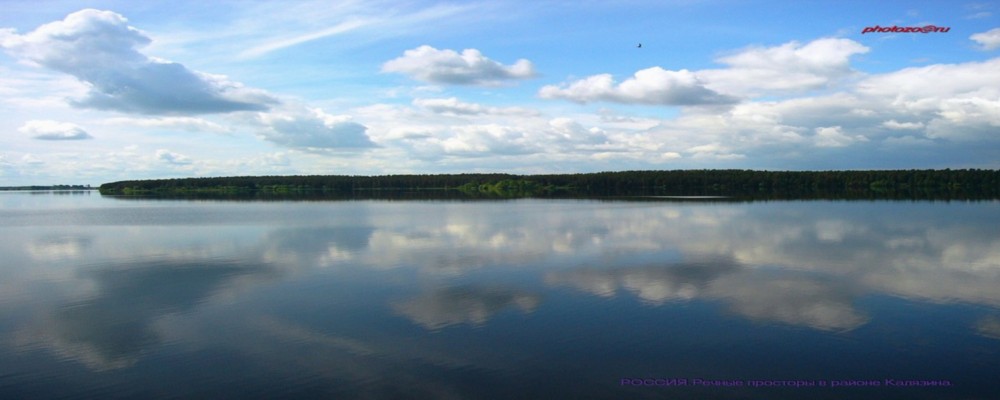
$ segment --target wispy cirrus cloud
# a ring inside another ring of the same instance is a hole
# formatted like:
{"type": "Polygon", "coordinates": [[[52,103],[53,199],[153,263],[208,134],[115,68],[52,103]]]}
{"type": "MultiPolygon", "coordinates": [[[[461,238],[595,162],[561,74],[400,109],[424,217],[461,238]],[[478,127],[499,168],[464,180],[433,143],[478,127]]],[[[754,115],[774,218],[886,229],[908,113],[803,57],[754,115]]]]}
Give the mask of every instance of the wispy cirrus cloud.
{"type": "Polygon", "coordinates": [[[392,1],[351,1],[334,3],[311,0],[305,1],[270,3],[241,3],[234,18],[219,26],[206,27],[212,31],[212,43],[206,43],[206,35],[195,33],[184,35],[183,41],[189,44],[201,43],[222,52],[232,54],[239,60],[251,60],[288,50],[293,51],[296,46],[324,41],[331,45],[324,47],[331,52],[335,52],[393,38],[467,25],[473,19],[469,17],[474,14],[480,19],[493,8],[488,4],[463,4],[447,3],[429,4],[392,1]],[[227,39],[224,43],[218,43],[214,38],[223,37],[227,39]]]}
{"type": "Polygon", "coordinates": [[[291,37],[274,39],[258,45],[244,51],[238,55],[242,58],[252,58],[261,56],[271,52],[308,42],[352,31],[373,23],[371,21],[361,20],[350,20],[339,23],[331,27],[321,29],[316,31],[299,34],[291,37]]]}
{"type": "Polygon", "coordinates": [[[101,121],[105,124],[112,125],[130,126],[146,128],[180,129],[188,131],[207,132],[229,132],[232,128],[202,118],[192,117],[165,117],[145,118],[123,117],[116,117],[101,121]]]}
{"type": "Polygon", "coordinates": [[[536,116],[540,115],[539,111],[521,107],[490,107],[474,103],[464,102],[455,97],[449,98],[418,98],[413,101],[414,105],[439,114],[462,116],[487,115],[536,116]]]}

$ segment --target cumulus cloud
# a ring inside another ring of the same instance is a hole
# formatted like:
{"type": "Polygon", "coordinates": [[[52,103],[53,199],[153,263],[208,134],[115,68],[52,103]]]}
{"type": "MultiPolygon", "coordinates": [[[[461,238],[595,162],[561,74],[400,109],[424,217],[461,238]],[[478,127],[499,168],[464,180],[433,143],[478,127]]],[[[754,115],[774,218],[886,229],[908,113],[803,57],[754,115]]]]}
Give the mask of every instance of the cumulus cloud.
{"type": "Polygon", "coordinates": [[[187,165],[192,163],[192,160],[188,157],[181,154],[176,153],[166,149],[158,149],[155,154],[156,154],[156,159],[165,162],[169,164],[178,165],[187,165]]]}
{"type": "Polygon", "coordinates": [[[414,100],[414,107],[398,105],[378,105],[354,110],[371,127],[373,139],[385,148],[378,152],[394,159],[404,157],[411,162],[434,162],[433,168],[448,165],[451,171],[485,170],[496,168],[510,171],[510,162],[527,160],[550,164],[563,161],[589,159],[597,152],[614,151],[617,157],[627,150],[627,144],[621,142],[630,136],[624,132],[637,133],[649,124],[632,123],[641,127],[621,127],[622,123],[603,124],[599,121],[591,121],[585,116],[580,120],[567,117],[550,117],[536,110],[517,107],[491,107],[450,99],[414,100]],[[458,122],[453,118],[441,118],[442,114],[462,118],[458,122]],[[483,159],[493,157],[496,161],[483,159]]]}
{"type": "Polygon", "coordinates": [[[904,108],[910,111],[922,111],[933,110],[938,106],[941,99],[961,96],[996,97],[1000,92],[1000,57],[984,61],[955,64],[938,64],[913,68],[908,68],[888,73],[870,76],[857,84],[856,90],[859,94],[891,100],[891,106],[904,108]]]}
{"type": "Polygon", "coordinates": [[[733,103],[737,99],[722,95],[706,88],[701,80],[693,73],[687,70],[671,71],[656,67],[639,70],[630,78],[617,84],[611,74],[594,75],[562,86],[548,85],[539,90],[539,96],[548,99],[564,99],[580,103],[587,103],[597,101],[604,101],[633,104],[672,105],[676,106],[733,103]]]}
{"type": "Polygon", "coordinates": [[[128,25],[127,19],[115,12],[86,9],[68,15],[64,20],[48,23],[22,36],[8,29],[0,34],[0,47],[21,60],[71,75],[88,85],[90,89],[85,98],[72,100],[75,106],[131,113],[154,114],[218,113],[249,110],[264,110],[278,101],[263,91],[246,87],[225,77],[191,70],[181,64],[147,56],[138,50],[150,43],[151,39],[138,29],[128,25]]]}
{"type": "Polygon", "coordinates": [[[941,103],[939,114],[942,119],[957,124],[967,125],[974,124],[980,124],[992,127],[1000,127],[1000,99],[995,100],[977,97],[972,98],[949,99],[941,103]]]}
{"type": "Polygon", "coordinates": [[[859,141],[864,142],[868,141],[868,139],[861,135],[849,136],[843,133],[841,126],[835,126],[831,127],[820,127],[815,129],[815,145],[818,147],[843,147],[859,141]]]}
{"type": "Polygon", "coordinates": [[[884,127],[893,130],[915,130],[923,128],[924,124],[920,122],[899,122],[894,119],[886,121],[881,125],[884,127]]]}
{"type": "MultiPolygon", "coordinates": [[[[889,73],[872,76],[860,82],[855,89],[860,99],[872,105],[878,112],[911,120],[910,124],[923,123],[928,137],[963,141],[996,139],[995,131],[1000,122],[1000,76],[1000,57],[985,61],[954,64],[939,64],[916,68],[909,68],[889,73]]],[[[901,125],[886,123],[885,128],[900,129],[901,125]]]]}
{"type": "Polygon", "coordinates": [[[404,74],[421,81],[439,84],[494,86],[501,84],[507,81],[531,78],[535,76],[534,68],[531,62],[525,59],[520,59],[512,65],[507,66],[486,57],[479,51],[475,49],[464,49],[461,54],[451,49],[439,50],[426,44],[417,48],[405,51],[403,56],[386,62],[382,67],[382,72],[391,72],[404,74]]]}
{"type": "Polygon", "coordinates": [[[1000,28],[994,28],[994,29],[984,32],[971,35],[970,39],[976,42],[985,50],[995,50],[1000,48],[1000,28]]]}
{"type": "Polygon", "coordinates": [[[30,135],[35,139],[44,140],[77,140],[92,139],[93,137],[81,127],[75,124],[48,120],[30,120],[17,130],[30,135]]]}
{"type": "MultiPolygon", "coordinates": [[[[744,154],[733,153],[729,148],[718,143],[709,143],[711,144],[700,145],[691,147],[685,150],[696,158],[705,158],[703,157],[721,159],[736,159],[745,158],[744,154]]],[[[671,153],[670,158],[676,158],[671,153]]]]}
{"type": "Polygon", "coordinates": [[[601,129],[597,127],[585,128],[573,119],[562,117],[549,120],[549,126],[553,134],[559,141],[575,143],[586,143],[597,144],[607,142],[609,139],[606,133],[601,129]]]}
{"type": "Polygon", "coordinates": [[[853,74],[849,61],[853,55],[867,53],[870,49],[850,39],[823,38],[804,44],[794,41],[779,46],[746,49],[717,60],[728,68],[691,71],[686,70],[670,71],[657,66],[635,72],[634,76],[617,85],[611,74],[598,74],[560,86],[548,85],[539,90],[539,97],[550,99],[560,98],[580,103],[604,101],[632,104],[648,104],[682,106],[736,103],[737,97],[756,96],[770,92],[799,91],[826,87],[837,79],[853,74]]]}
{"type": "Polygon", "coordinates": [[[329,114],[318,108],[304,108],[302,109],[289,109],[258,114],[256,120],[263,138],[277,144],[294,148],[318,150],[346,149],[344,148],[358,149],[375,147],[366,132],[368,128],[351,120],[350,116],[337,116],[329,114]]]}
{"type": "Polygon", "coordinates": [[[833,38],[822,38],[810,42],[804,45],[795,41],[772,47],[746,49],[716,60],[729,68],[697,71],[696,75],[704,81],[708,87],[723,93],[747,95],[758,95],[768,91],[794,91],[820,88],[830,84],[835,79],[852,74],[849,62],[852,56],[866,53],[871,49],[852,40],[833,38]]]}
{"type": "Polygon", "coordinates": [[[937,111],[938,117],[931,120],[927,128],[927,136],[933,138],[943,138],[962,141],[986,138],[995,138],[997,128],[1000,128],[1000,99],[990,99],[978,97],[948,99],[941,101],[937,111]]]}
{"type": "MultiPolygon", "coordinates": [[[[504,163],[530,165],[543,159],[594,169],[594,162],[616,161],[616,167],[643,169],[669,162],[682,167],[703,166],[745,168],[926,168],[928,162],[944,168],[950,160],[967,160],[971,157],[988,164],[996,159],[996,132],[1000,119],[1000,58],[974,62],[929,65],[863,76],[858,81],[846,62],[846,49],[828,63],[839,67],[813,70],[826,72],[824,84],[837,91],[821,95],[802,94],[780,99],[746,99],[724,107],[686,107],[677,116],[640,123],[638,118],[607,109],[594,114],[540,116],[536,118],[505,118],[485,106],[454,99],[415,100],[412,108],[387,106],[362,113],[379,134],[380,141],[421,162],[437,162],[445,158],[455,165],[483,165],[477,160],[485,154],[504,158],[504,163]],[[476,116],[477,124],[457,127],[439,115],[476,116]],[[933,144],[942,144],[934,154],[922,150],[933,144]],[[981,143],[974,155],[967,152],[970,143],[981,143]],[[918,153],[888,152],[893,149],[908,148],[918,153]],[[464,157],[470,164],[457,164],[464,157]],[[472,129],[492,125],[492,129],[472,129]]],[[[587,86],[607,89],[573,92],[579,98],[594,99],[616,93],[624,85],[609,78],[610,84],[587,86]]],[[[829,42],[827,48],[852,49],[850,42],[829,42]]],[[[569,86],[548,88],[568,96],[569,86]]],[[[754,63],[744,60],[732,65],[749,68],[754,63]]],[[[712,84],[705,78],[703,87],[712,90],[712,84]]],[[[821,60],[819,56],[801,57],[806,60],[821,60]]],[[[774,85],[791,90],[795,86],[774,85]]],[[[811,42],[793,48],[807,48],[811,42]]],[[[699,71],[692,72],[695,78],[700,78],[699,71]]]]}
{"type": "Polygon", "coordinates": [[[441,150],[445,153],[451,155],[460,155],[470,157],[476,157],[496,155],[514,155],[534,153],[540,151],[525,133],[517,128],[495,124],[486,125],[468,125],[451,128],[452,135],[440,141],[441,150]]]}
{"type": "Polygon", "coordinates": [[[943,159],[968,160],[970,156],[967,145],[979,142],[977,159],[988,164],[995,159],[995,145],[1000,119],[1000,58],[985,61],[931,65],[869,75],[858,81],[839,86],[839,91],[830,95],[802,96],[777,100],[750,100],[734,105],[723,112],[691,108],[683,110],[677,118],[664,120],[644,136],[663,144],[658,152],[644,152],[643,159],[651,160],[663,151],[676,152],[695,158],[718,159],[717,155],[741,154],[757,165],[768,165],[766,160],[783,160],[779,163],[770,164],[770,168],[785,168],[787,162],[809,164],[811,168],[844,168],[885,167],[900,168],[926,167],[928,159],[885,152],[885,147],[943,145],[931,160],[944,168],[943,159]],[[824,150],[851,146],[850,156],[824,150]]]}

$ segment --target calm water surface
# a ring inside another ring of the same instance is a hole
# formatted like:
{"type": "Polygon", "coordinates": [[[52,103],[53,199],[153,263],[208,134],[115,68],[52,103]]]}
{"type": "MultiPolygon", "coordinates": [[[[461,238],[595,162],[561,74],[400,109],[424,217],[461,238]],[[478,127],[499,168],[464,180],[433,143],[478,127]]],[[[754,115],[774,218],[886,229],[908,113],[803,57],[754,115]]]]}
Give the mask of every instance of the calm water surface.
{"type": "Polygon", "coordinates": [[[602,201],[594,200],[243,202],[124,200],[89,194],[0,193],[0,398],[202,398],[519,399],[646,398],[669,399],[996,399],[1000,386],[1000,202],[837,202],[602,201]]]}

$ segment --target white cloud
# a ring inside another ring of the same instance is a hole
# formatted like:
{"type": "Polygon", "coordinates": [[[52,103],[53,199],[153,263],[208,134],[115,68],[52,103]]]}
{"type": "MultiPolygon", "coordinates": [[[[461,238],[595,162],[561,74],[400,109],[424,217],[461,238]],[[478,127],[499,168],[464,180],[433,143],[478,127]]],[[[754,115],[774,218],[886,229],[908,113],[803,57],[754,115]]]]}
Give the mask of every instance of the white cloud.
{"type": "MultiPolygon", "coordinates": [[[[609,135],[612,144],[642,163],[639,168],[646,168],[664,160],[663,153],[682,154],[687,167],[708,162],[714,169],[726,164],[737,168],[751,165],[778,168],[808,164],[812,168],[849,168],[882,167],[903,168],[926,167],[926,159],[918,160],[902,153],[886,153],[884,149],[903,146],[914,149],[931,144],[959,141],[970,143],[997,141],[996,130],[1000,123],[1000,59],[956,64],[938,64],[868,76],[858,82],[846,80],[830,81],[838,91],[827,95],[804,95],[781,100],[745,101],[724,109],[684,108],[677,117],[661,119],[657,124],[629,134],[609,135]],[[850,153],[830,152],[816,153],[816,149],[849,147],[850,153]]],[[[934,155],[942,160],[961,160],[961,146],[946,146],[934,155]]],[[[605,116],[607,110],[593,118],[604,129],[614,126],[605,116]]],[[[986,145],[979,154],[990,154],[986,145]]],[[[579,154],[581,148],[570,148],[579,154]]]]}
{"type": "Polygon", "coordinates": [[[329,114],[318,108],[287,108],[265,113],[258,113],[255,122],[260,129],[261,134],[264,139],[286,147],[315,150],[352,149],[370,148],[377,146],[370,139],[366,132],[368,128],[351,120],[350,116],[337,116],[329,114]]]}
{"type": "Polygon", "coordinates": [[[165,162],[169,164],[178,165],[187,165],[192,163],[192,160],[188,157],[181,154],[176,153],[166,149],[158,149],[155,154],[156,155],[156,159],[165,162]]]}
{"type": "Polygon", "coordinates": [[[192,117],[175,117],[141,118],[119,117],[107,119],[101,122],[111,125],[120,125],[141,127],[148,128],[157,128],[180,129],[188,131],[205,132],[216,132],[221,133],[230,131],[230,128],[211,121],[200,118],[192,117]]]}
{"type": "Polygon", "coordinates": [[[449,130],[453,133],[439,143],[441,149],[445,154],[469,157],[497,156],[506,155],[519,155],[535,153],[540,151],[528,137],[520,130],[515,127],[504,126],[496,124],[488,124],[486,125],[470,125],[453,127],[449,130]]]}
{"type": "Polygon", "coordinates": [[[620,84],[616,84],[612,75],[604,74],[595,75],[561,86],[547,85],[538,92],[540,97],[550,99],[561,98],[580,103],[596,101],[606,101],[633,104],[680,105],[680,106],[735,103],[737,97],[756,96],[769,92],[799,91],[827,87],[840,78],[853,74],[849,61],[852,56],[868,52],[869,48],[849,39],[824,38],[815,40],[804,45],[794,41],[779,46],[764,48],[750,48],[719,59],[728,68],[691,71],[686,70],[672,71],[657,67],[640,70],[620,84]]]}
{"type": "Polygon", "coordinates": [[[30,135],[35,139],[44,140],[77,140],[92,139],[93,137],[81,127],[75,124],[48,120],[30,120],[17,130],[30,135]]]}
{"type": "Polygon", "coordinates": [[[914,111],[925,111],[935,109],[941,99],[962,96],[974,95],[978,93],[995,96],[1000,93],[1000,57],[984,61],[955,64],[938,64],[900,70],[888,73],[870,76],[857,84],[855,91],[860,94],[889,100],[892,106],[914,111]]]}
{"type": "Polygon", "coordinates": [[[32,154],[28,153],[23,155],[19,161],[23,164],[35,166],[45,164],[45,162],[32,154]]]}
{"type": "Polygon", "coordinates": [[[973,121],[982,122],[992,126],[996,126],[1000,127],[1000,99],[995,100],[981,97],[973,97],[971,98],[949,99],[942,102],[939,114],[944,119],[960,123],[964,123],[973,121]]]}
{"type": "Polygon", "coordinates": [[[555,138],[560,141],[572,143],[597,144],[606,143],[609,139],[605,131],[597,127],[585,128],[573,119],[564,117],[551,119],[548,123],[555,138]]]}
{"type": "Polygon", "coordinates": [[[795,41],[773,47],[761,48],[751,48],[716,60],[729,66],[728,68],[696,71],[696,75],[705,82],[707,87],[722,93],[744,95],[758,95],[766,91],[795,91],[820,88],[828,85],[836,79],[852,73],[849,63],[850,57],[868,52],[869,48],[849,39],[821,38],[803,45],[795,41]]]}
{"type": "Polygon", "coordinates": [[[548,99],[565,99],[580,103],[587,103],[597,101],[605,101],[634,104],[672,105],[678,106],[733,103],[735,99],[715,92],[705,87],[703,82],[693,73],[687,70],[671,71],[656,67],[639,70],[630,78],[617,85],[610,74],[595,75],[562,86],[548,85],[540,89],[539,96],[548,99]]]}
{"type": "Polygon", "coordinates": [[[1000,28],[995,28],[985,32],[973,34],[969,38],[977,43],[985,50],[995,50],[1000,48],[1000,28]]]}
{"type": "Polygon", "coordinates": [[[454,97],[448,98],[423,99],[419,98],[414,100],[413,104],[417,106],[439,114],[459,116],[486,115],[536,116],[540,114],[537,111],[519,107],[489,107],[474,103],[463,102],[454,97]]]}
{"type": "MultiPolygon", "coordinates": [[[[232,59],[253,59],[273,54],[294,54],[294,47],[306,44],[323,46],[324,54],[350,55],[361,48],[370,49],[377,43],[398,37],[424,33],[467,29],[469,25],[482,24],[484,19],[497,17],[495,10],[498,6],[482,3],[456,4],[426,4],[414,2],[352,1],[337,2],[306,0],[290,2],[244,2],[238,7],[220,7],[227,12],[208,17],[217,7],[201,8],[199,12],[201,18],[212,18],[212,26],[200,26],[194,31],[184,31],[185,24],[171,25],[170,37],[158,38],[153,48],[167,52],[177,48],[190,49],[195,48],[204,53],[199,62],[209,58],[228,61],[232,59]]],[[[285,68],[295,68],[291,63],[283,63],[285,68]]]]}
{"type": "Polygon", "coordinates": [[[464,49],[461,54],[449,49],[439,50],[426,44],[417,48],[405,51],[403,56],[386,62],[382,67],[382,72],[392,72],[405,74],[414,79],[427,82],[441,84],[494,86],[508,81],[535,77],[534,67],[530,61],[523,59],[517,60],[514,65],[507,66],[486,57],[477,49],[464,49]]]}
{"type": "Polygon", "coordinates": [[[693,155],[691,157],[700,158],[708,157],[706,158],[725,159],[738,159],[746,157],[742,154],[734,153],[728,148],[718,143],[712,143],[691,147],[685,150],[685,151],[693,155]]]}
{"type": "Polygon", "coordinates": [[[843,133],[841,126],[835,126],[831,127],[819,127],[815,129],[815,145],[818,147],[844,147],[859,141],[864,142],[868,141],[868,139],[861,135],[849,136],[843,133]]]}
{"type": "Polygon", "coordinates": [[[922,129],[925,125],[921,122],[899,122],[894,119],[886,121],[881,125],[884,127],[893,130],[915,130],[922,129]]]}
{"type": "Polygon", "coordinates": [[[263,110],[278,101],[263,91],[249,88],[220,75],[213,75],[191,70],[180,64],[143,55],[138,49],[149,44],[152,40],[137,29],[129,26],[125,18],[115,12],[86,9],[68,15],[64,20],[46,24],[27,34],[19,35],[10,30],[0,33],[0,46],[22,60],[71,75],[90,85],[86,98],[71,101],[77,106],[142,114],[215,113],[248,110],[263,110]]]}
{"type": "Polygon", "coordinates": [[[977,140],[986,138],[995,139],[997,130],[1000,126],[1000,97],[993,99],[978,97],[956,98],[943,100],[939,104],[937,113],[939,117],[930,121],[927,128],[927,136],[933,138],[944,138],[954,140],[977,140]]]}
{"type": "Polygon", "coordinates": [[[273,40],[267,42],[246,50],[239,55],[243,58],[251,58],[260,56],[271,52],[303,43],[323,38],[348,32],[367,25],[371,22],[360,20],[349,20],[330,27],[307,33],[300,34],[295,36],[273,40]]]}

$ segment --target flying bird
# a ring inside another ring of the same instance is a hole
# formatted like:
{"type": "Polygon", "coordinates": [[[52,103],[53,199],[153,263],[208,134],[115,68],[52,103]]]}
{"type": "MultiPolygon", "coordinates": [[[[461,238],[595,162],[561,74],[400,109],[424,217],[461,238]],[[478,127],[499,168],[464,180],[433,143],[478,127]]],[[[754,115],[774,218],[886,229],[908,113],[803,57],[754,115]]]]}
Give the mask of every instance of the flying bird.
{"type": "Polygon", "coordinates": [[[641,48],[642,46],[642,45],[640,42],[637,47],[637,48],[641,48]]]}

